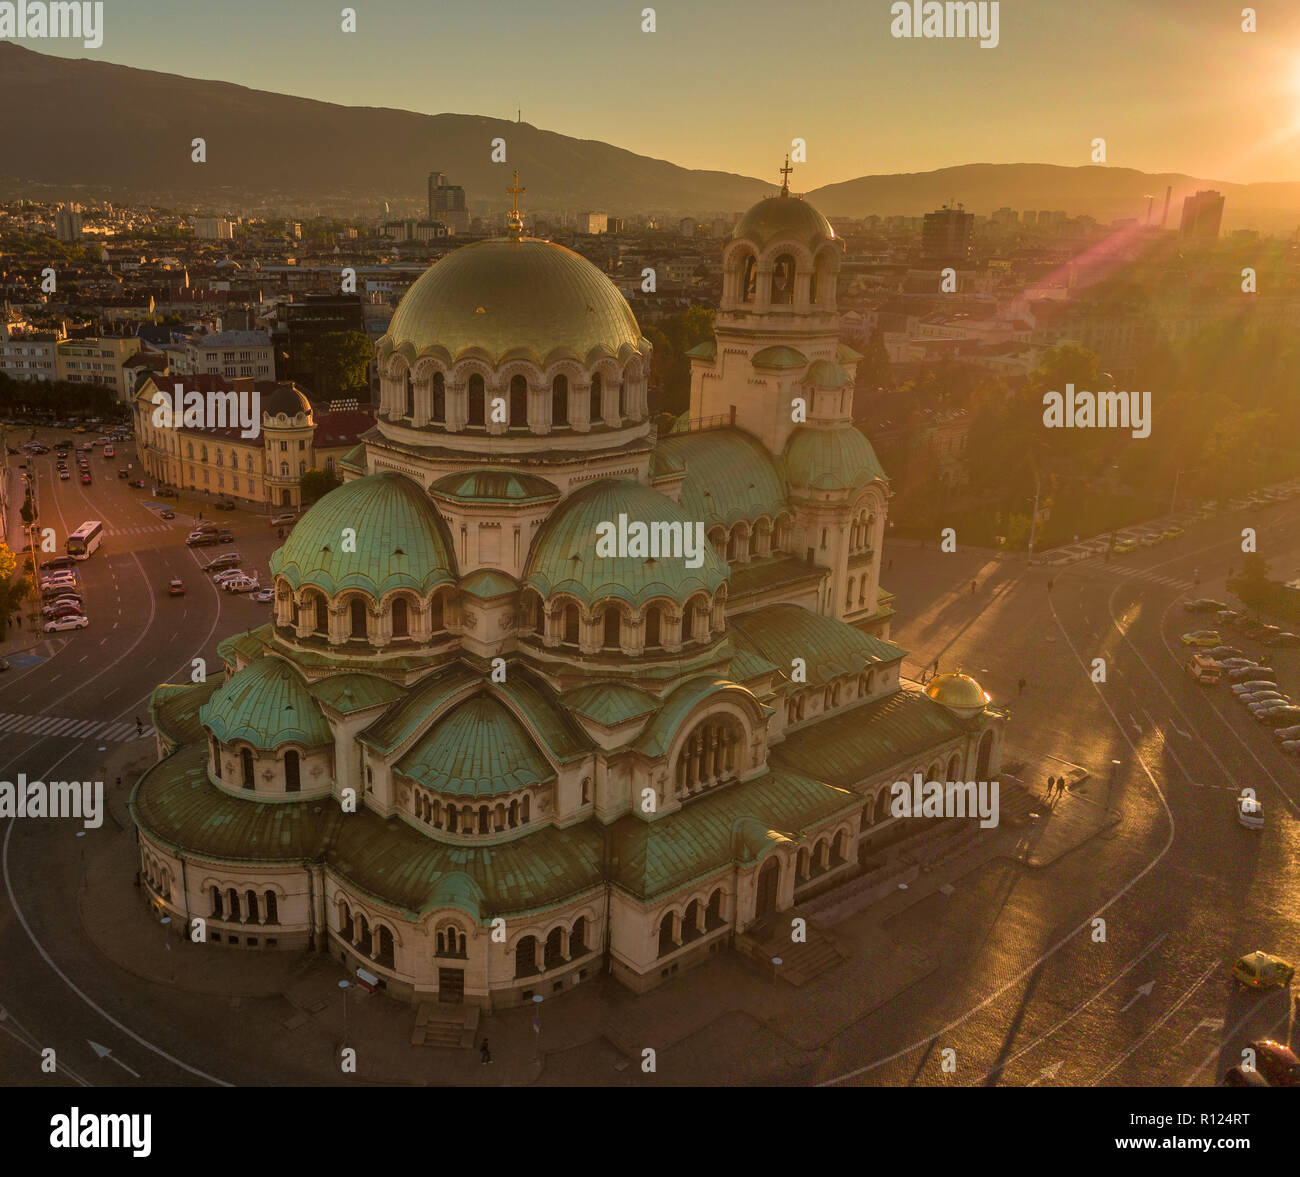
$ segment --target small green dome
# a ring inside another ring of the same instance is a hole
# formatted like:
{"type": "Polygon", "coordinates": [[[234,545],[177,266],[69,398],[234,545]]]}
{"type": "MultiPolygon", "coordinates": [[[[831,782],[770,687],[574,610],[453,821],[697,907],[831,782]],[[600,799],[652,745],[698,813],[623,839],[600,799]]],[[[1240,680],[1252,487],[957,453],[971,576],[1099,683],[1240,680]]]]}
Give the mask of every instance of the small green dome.
{"type": "Polygon", "coordinates": [[[822,213],[806,201],[784,193],[759,201],[746,212],[732,232],[733,239],[745,238],[754,243],[760,250],[776,240],[792,240],[800,242],[815,252],[820,245],[835,239],[834,229],[822,213]]]}
{"type": "Polygon", "coordinates": [[[393,588],[409,588],[423,596],[439,584],[455,580],[452,546],[438,512],[423,490],[414,481],[398,473],[386,472],[346,482],[316,503],[297,523],[286,543],[270,557],[271,575],[285,577],[294,589],[311,584],[331,596],[347,589],[361,589],[377,599],[393,588]],[[344,551],[346,528],[355,533],[355,551],[344,551]]]}
{"type": "Polygon", "coordinates": [[[495,367],[510,353],[529,357],[541,365],[557,351],[585,361],[594,348],[604,348],[616,357],[624,347],[642,351],[643,337],[629,305],[611,281],[581,255],[553,243],[532,238],[488,240],[457,249],[434,264],[410,287],[393,316],[380,353],[408,345],[417,354],[428,348],[444,348],[453,362],[464,353],[476,352],[495,367]]]}
{"type": "Polygon", "coordinates": [[[460,797],[482,797],[506,794],[555,778],[554,771],[518,719],[498,699],[482,693],[455,707],[398,761],[396,770],[416,783],[438,793],[460,797]]]}
{"type": "Polygon", "coordinates": [[[544,501],[558,498],[560,493],[557,487],[545,479],[529,473],[507,469],[483,468],[462,471],[444,476],[431,484],[430,494],[437,498],[457,502],[526,503],[544,501]]]}
{"type": "Polygon", "coordinates": [[[787,505],[784,485],[777,465],[760,442],[749,433],[734,427],[670,434],[660,438],[652,456],[652,469],[658,474],[676,466],[686,468],[686,477],[682,484],[681,505],[692,518],[703,520],[707,528],[720,524],[729,527],[739,520],[754,521],[766,515],[772,524],[787,505]]]}
{"type": "Polygon", "coordinates": [[[826,491],[858,488],[875,479],[888,479],[870,443],[862,432],[854,427],[844,425],[831,428],[799,427],[791,436],[786,447],[784,459],[786,478],[790,487],[826,491]]]}
{"type": "Polygon", "coordinates": [[[333,733],[301,677],[287,661],[271,656],[263,656],[229,678],[199,711],[200,723],[222,743],[245,741],[259,749],[270,750],[288,742],[317,747],[333,743],[333,733]]]}
{"type": "Polygon", "coordinates": [[[700,566],[691,569],[683,556],[603,556],[597,554],[598,528],[607,522],[617,528],[622,515],[630,526],[641,522],[653,533],[655,524],[678,524],[683,544],[696,538],[695,526],[698,519],[658,491],[629,480],[600,479],[565,499],[547,520],[532,543],[523,580],[548,598],[558,593],[569,593],[588,604],[607,598],[618,598],[636,607],[653,598],[662,596],[681,603],[698,590],[712,594],[725,582],[728,572],[705,535],[700,566]]]}

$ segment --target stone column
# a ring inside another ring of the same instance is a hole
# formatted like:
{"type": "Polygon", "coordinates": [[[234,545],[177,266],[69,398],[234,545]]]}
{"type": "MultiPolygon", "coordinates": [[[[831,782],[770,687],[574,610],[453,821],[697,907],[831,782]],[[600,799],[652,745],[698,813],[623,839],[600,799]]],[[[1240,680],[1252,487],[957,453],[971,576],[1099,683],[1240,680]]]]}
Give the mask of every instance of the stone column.
{"type": "Polygon", "coordinates": [[[417,427],[426,425],[430,422],[432,409],[432,382],[429,374],[414,382],[414,416],[412,424],[417,427]]]}
{"type": "Polygon", "coordinates": [[[582,381],[574,381],[570,384],[570,427],[582,433],[590,431],[593,423],[590,419],[590,380],[582,381]]]}
{"type": "Polygon", "coordinates": [[[468,405],[467,382],[462,379],[455,382],[448,380],[445,385],[446,415],[446,427],[449,432],[459,432],[465,429],[468,416],[468,405]]]}

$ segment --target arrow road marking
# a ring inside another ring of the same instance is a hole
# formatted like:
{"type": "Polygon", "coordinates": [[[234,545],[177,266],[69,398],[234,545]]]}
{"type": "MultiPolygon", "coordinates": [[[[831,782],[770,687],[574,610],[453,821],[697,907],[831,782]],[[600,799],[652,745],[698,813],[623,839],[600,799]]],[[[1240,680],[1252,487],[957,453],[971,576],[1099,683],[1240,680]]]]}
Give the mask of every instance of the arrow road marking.
{"type": "Polygon", "coordinates": [[[1133,997],[1118,1011],[1122,1013],[1126,1011],[1139,1000],[1140,997],[1149,997],[1154,987],[1155,981],[1150,981],[1138,987],[1133,997]]]}
{"type": "Polygon", "coordinates": [[[99,1058],[107,1058],[136,1078],[141,1078],[140,1074],[115,1057],[110,1049],[91,1040],[86,1040],[99,1058]]]}

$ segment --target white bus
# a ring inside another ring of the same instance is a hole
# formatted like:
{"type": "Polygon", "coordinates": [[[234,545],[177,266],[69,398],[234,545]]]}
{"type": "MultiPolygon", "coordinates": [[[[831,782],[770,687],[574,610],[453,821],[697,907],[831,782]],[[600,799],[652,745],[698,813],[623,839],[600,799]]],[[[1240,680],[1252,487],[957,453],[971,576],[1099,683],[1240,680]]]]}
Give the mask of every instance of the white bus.
{"type": "Polygon", "coordinates": [[[76,559],[85,560],[99,547],[102,540],[103,528],[101,521],[93,520],[82,523],[68,538],[66,544],[67,554],[76,559]]]}

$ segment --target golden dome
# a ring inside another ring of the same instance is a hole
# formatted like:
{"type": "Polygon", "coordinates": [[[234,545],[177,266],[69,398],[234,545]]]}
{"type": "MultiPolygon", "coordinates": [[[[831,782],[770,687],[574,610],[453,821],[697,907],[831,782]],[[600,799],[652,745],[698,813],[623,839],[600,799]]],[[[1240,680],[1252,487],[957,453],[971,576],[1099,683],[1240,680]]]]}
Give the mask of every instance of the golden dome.
{"type": "Polygon", "coordinates": [[[791,240],[800,242],[815,253],[819,246],[835,239],[835,231],[824,215],[812,205],[797,197],[783,194],[759,201],[746,212],[733,231],[732,238],[745,238],[754,243],[760,250],[776,240],[791,240]]]}
{"type": "Polygon", "coordinates": [[[925,693],[930,699],[955,710],[968,710],[972,713],[976,713],[984,708],[990,700],[990,696],[986,693],[977,681],[968,675],[960,673],[944,673],[936,676],[925,686],[925,693]]]}
{"type": "Polygon", "coordinates": [[[593,349],[604,348],[617,358],[623,349],[643,350],[641,331],[629,306],[614,284],[585,258],[561,246],[535,238],[511,237],[466,245],[438,261],[415,282],[397,307],[382,348],[388,350],[409,346],[418,354],[427,348],[444,348],[452,361],[471,351],[495,366],[507,358],[528,356],[541,366],[555,353],[565,353],[585,362],[593,349]]]}

